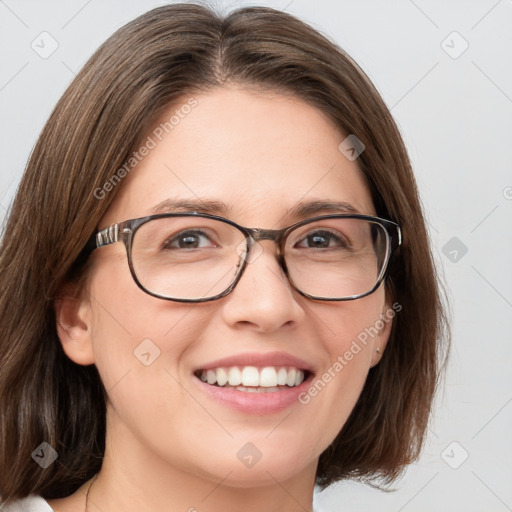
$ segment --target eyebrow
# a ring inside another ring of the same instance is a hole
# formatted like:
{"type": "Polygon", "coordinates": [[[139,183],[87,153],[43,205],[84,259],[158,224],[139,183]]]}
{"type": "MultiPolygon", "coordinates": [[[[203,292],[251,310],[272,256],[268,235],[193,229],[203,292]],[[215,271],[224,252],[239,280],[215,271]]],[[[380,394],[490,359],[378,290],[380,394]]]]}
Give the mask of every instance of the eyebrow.
{"type": "Polygon", "coordinates": [[[356,214],[360,213],[354,206],[347,202],[328,200],[314,200],[306,202],[301,202],[291,209],[287,210],[287,215],[294,217],[303,218],[323,212],[336,213],[356,214]]]}
{"type": "MultiPolygon", "coordinates": [[[[171,212],[178,212],[182,211],[202,213],[227,217],[231,210],[224,202],[218,200],[198,199],[166,199],[154,207],[150,211],[150,215],[171,212]]],[[[354,206],[347,202],[330,200],[316,200],[301,202],[286,211],[285,215],[294,218],[306,218],[310,216],[324,212],[355,214],[360,213],[354,206]]]]}
{"type": "Polygon", "coordinates": [[[213,215],[226,216],[230,210],[226,204],[221,201],[216,200],[198,199],[166,199],[151,209],[150,214],[156,214],[172,212],[191,211],[213,215]]]}

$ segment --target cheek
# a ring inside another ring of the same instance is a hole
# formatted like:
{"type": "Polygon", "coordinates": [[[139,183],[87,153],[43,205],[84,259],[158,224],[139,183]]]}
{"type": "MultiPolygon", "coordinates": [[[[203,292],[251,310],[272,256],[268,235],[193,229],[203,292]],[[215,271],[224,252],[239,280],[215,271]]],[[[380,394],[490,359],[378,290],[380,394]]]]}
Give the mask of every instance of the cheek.
{"type": "Polygon", "coordinates": [[[150,374],[149,368],[165,367],[172,371],[176,368],[182,356],[191,347],[203,328],[208,317],[192,304],[173,303],[152,297],[140,290],[132,278],[125,260],[119,260],[103,266],[96,273],[91,283],[92,307],[92,337],[94,346],[95,362],[107,390],[116,384],[130,372],[135,376],[142,371],[141,379],[147,379],[150,374]]]}
{"type": "Polygon", "coordinates": [[[371,359],[371,349],[377,345],[379,336],[382,329],[382,321],[385,304],[385,295],[382,287],[374,293],[361,299],[339,303],[321,304],[323,305],[313,304],[309,307],[308,315],[316,320],[316,326],[319,333],[323,349],[328,355],[332,364],[341,358],[347,361],[346,367],[364,367],[371,359]]]}
{"type": "Polygon", "coordinates": [[[321,337],[326,356],[322,369],[315,376],[307,390],[299,397],[300,403],[307,408],[311,408],[311,414],[324,429],[322,436],[326,444],[330,443],[343,426],[359,398],[371,366],[373,351],[378,344],[378,331],[375,326],[379,324],[384,304],[384,293],[377,292],[363,299],[323,309],[319,307],[313,315],[320,320],[318,326],[323,334],[321,337]]]}

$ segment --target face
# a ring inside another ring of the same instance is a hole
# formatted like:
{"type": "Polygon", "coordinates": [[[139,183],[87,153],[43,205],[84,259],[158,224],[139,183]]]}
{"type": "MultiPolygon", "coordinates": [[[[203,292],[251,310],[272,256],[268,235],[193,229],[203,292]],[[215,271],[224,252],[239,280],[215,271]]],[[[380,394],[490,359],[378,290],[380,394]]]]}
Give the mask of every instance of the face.
{"type": "MultiPolygon", "coordinates": [[[[86,341],[81,345],[63,344],[68,356],[82,364],[96,364],[108,394],[108,442],[119,457],[142,457],[156,468],[171,468],[218,482],[230,474],[223,484],[242,487],[287,480],[300,472],[314,474],[318,458],[342,428],[358,399],[370,367],[378,362],[377,348],[384,349],[391,323],[387,322],[378,335],[354,346],[362,332],[376,324],[387,309],[383,285],[366,298],[343,302],[314,301],[300,295],[290,285],[278,263],[275,244],[268,240],[260,242],[258,254],[247,266],[241,280],[229,295],[211,302],[191,304],[160,300],[141,291],[130,274],[124,245],[120,242],[94,251],[88,297],[80,304],[86,341]],[[202,370],[237,367],[240,371],[253,366],[262,380],[262,368],[286,369],[289,379],[293,368],[304,371],[306,380],[297,386],[282,385],[271,393],[253,393],[201,381],[202,370]]],[[[369,190],[356,161],[349,161],[337,148],[344,137],[322,112],[295,98],[277,94],[258,93],[232,87],[194,96],[198,104],[173,127],[149,152],[120,185],[119,193],[99,227],[151,214],[153,208],[166,200],[223,202],[226,210],[218,213],[243,226],[279,229],[304,219],[291,213],[298,205],[316,201],[343,202],[362,214],[376,215],[369,190]]],[[[305,215],[310,216],[345,212],[323,209],[305,215]]],[[[180,105],[173,107],[161,120],[167,120],[180,105]]]]}

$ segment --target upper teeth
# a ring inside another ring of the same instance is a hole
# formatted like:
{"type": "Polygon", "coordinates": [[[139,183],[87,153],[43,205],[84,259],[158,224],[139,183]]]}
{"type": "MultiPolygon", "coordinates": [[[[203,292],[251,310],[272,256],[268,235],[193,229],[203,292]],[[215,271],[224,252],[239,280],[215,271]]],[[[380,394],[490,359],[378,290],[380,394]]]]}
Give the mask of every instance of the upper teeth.
{"type": "Polygon", "coordinates": [[[290,387],[297,386],[303,382],[304,378],[304,371],[295,368],[275,367],[269,367],[259,368],[251,366],[247,366],[241,368],[237,367],[210,369],[201,371],[200,378],[202,381],[212,385],[224,386],[228,384],[232,386],[261,387],[274,387],[280,385],[286,385],[290,387]]]}

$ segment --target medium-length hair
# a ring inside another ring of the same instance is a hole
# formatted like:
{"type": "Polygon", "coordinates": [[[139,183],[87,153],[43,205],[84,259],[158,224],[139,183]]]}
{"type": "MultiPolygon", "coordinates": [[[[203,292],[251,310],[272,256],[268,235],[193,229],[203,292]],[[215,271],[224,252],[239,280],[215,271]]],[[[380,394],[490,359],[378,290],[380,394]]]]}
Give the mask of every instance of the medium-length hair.
{"type": "Polygon", "coordinates": [[[343,428],[319,459],[317,482],[322,488],[345,477],[391,483],[420,453],[439,376],[447,333],[444,302],[430,247],[426,225],[408,155],[394,119],[370,80],[351,58],[330,39],[289,14],[265,7],[242,8],[223,16],[200,4],[175,4],[153,9],[118,30],[95,52],[59,100],[31,154],[6,222],[0,248],[0,494],[5,501],[35,493],[49,499],[68,496],[100,470],[105,448],[106,394],[96,367],[75,365],[64,353],[57,334],[54,305],[64,285],[74,283],[82,287],[89,267],[78,257],[123,184],[111,184],[112,176],[125,166],[161,115],[184,98],[232,84],[248,89],[277,92],[299,98],[326,114],[345,137],[353,133],[365,146],[357,162],[368,184],[378,216],[400,223],[404,241],[390,265],[385,284],[388,301],[402,307],[394,318],[388,345],[379,364],[371,369],[359,400],[343,428]],[[58,451],[58,460],[45,470],[33,460],[32,453],[44,441],[58,451]]]}

